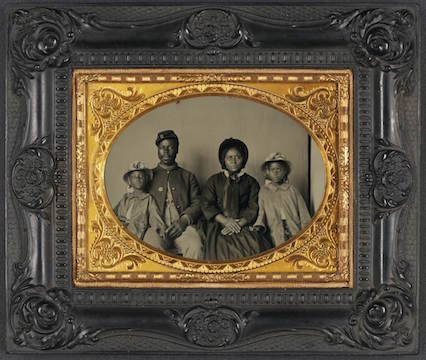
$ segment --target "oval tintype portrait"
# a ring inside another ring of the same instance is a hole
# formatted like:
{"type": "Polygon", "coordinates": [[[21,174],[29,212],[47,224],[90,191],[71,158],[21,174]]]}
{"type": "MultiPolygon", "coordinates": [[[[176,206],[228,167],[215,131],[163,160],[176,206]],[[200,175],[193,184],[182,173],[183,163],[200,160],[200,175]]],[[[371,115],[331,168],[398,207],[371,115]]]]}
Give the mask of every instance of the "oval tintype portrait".
{"type": "Polygon", "coordinates": [[[251,257],[274,248],[285,246],[310,223],[323,200],[326,181],[324,162],[319,148],[309,133],[299,122],[282,112],[260,103],[243,98],[227,96],[204,96],[177,101],[160,106],[134,120],[117,135],[110,149],[105,166],[105,188],[108,199],[116,217],[130,235],[152,248],[168,254],[194,260],[211,262],[235,260],[251,257]]]}

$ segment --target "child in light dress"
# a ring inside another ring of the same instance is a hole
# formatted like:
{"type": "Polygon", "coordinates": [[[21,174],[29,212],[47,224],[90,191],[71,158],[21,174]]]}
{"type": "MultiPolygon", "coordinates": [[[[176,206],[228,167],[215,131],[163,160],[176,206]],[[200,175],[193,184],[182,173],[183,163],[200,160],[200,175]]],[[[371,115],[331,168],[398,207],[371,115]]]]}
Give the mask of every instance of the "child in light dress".
{"type": "Polygon", "coordinates": [[[286,159],[284,155],[280,153],[272,153],[264,161],[262,168],[265,174],[265,183],[261,188],[259,192],[259,213],[253,228],[263,232],[268,231],[275,247],[281,245],[295,235],[310,222],[311,218],[304,200],[299,191],[292,185],[288,181],[288,176],[290,172],[290,164],[286,159]]]}
{"type": "Polygon", "coordinates": [[[114,213],[128,230],[140,239],[153,244],[157,244],[161,250],[165,250],[168,246],[165,235],[165,225],[161,217],[157,206],[153,198],[148,192],[150,176],[149,170],[141,161],[133,162],[123,176],[123,180],[127,183],[128,187],[127,191],[114,209],[114,213]]]}

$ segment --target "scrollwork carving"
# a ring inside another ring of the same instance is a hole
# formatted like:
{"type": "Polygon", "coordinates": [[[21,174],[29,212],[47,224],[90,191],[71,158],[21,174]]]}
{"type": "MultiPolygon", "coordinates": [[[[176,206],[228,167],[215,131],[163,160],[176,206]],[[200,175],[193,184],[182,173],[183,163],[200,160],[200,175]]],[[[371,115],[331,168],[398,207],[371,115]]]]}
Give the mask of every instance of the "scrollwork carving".
{"type": "Polygon", "coordinates": [[[49,289],[42,285],[37,285],[31,284],[31,279],[29,276],[28,268],[24,268],[17,275],[16,281],[12,287],[10,310],[10,319],[11,325],[14,335],[14,341],[17,345],[38,350],[49,350],[63,348],[71,348],[83,344],[92,344],[98,340],[97,337],[101,330],[92,330],[76,320],[72,310],[72,306],[70,296],[66,289],[54,288],[49,289]]]}
{"type": "Polygon", "coordinates": [[[55,193],[54,174],[56,165],[53,156],[46,146],[48,140],[45,136],[44,138],[38,139],[33,143],[22,150],[15,160],[12,170],[11,184],[14,195],[20,204],[31,211],[35,211],[46,219],[48,217],[47,213],[41,211],[49,205],[53,199],[55,193]]]}
{"type": "Polygon", "coordinates": [[[397,265],[394,270],[394,277],[395,283],[382,285],[377,289],[369,289],[360,291],[356,297],[353,312],[348,321],[348,326],[341,328],[333,327],[322,330],[327,336],[327,340],[332,344],[344,344],[351,347],[362,348],[368,348],[376,350],[387,350],[407,346],[413,341],[413,331],[415,322],[414,311],[415,306],[412,285],[406,280],[406,274],[408,267],[408,263],[402,260],[397,265]]]}
{"type": "Polygon", "coordinates": [[[410,162],[406,155],[403,151],[386,140],[382,139],[378,139],[376,149],[378,150],[373,161],[374,178],[372,191],[378,210],[378,219],[398,209],[406,203],[410,194],[413,184],[413,170],[410,162]]]}
{"type": "Polygon", "coordinates": [[[99,223],[93,222],[92,226],[92,230],[96,235],[96,240],[91,250],[91,259],[94,266],[100,267],[103,269],[109,269],[123,262],[127,262],[127,269],[130,270],[139,267],[137,266],[145,261],[144,257],[133,251],[129,251],[126,247],[121,244],[115,244],[113,239],[104,236],[104,229],[99,223]]]}
{"type": "Polygon", "coordinates": [[[144,262],[144,258],[136,254],[123,254],[123,249],[119,245],[115,245],[111,239],[103,238],[97,242],[92,251],[92,258],[94,265],[96,265],[106,269],[111,268],[122,262],[128,262],[127,268],[130,270],[135,268],[139,264],[144,262]]]}
{"type": "Polygon", "coordinates": [[[253,47],[257,46],[257,43],[253,41],[253,37],[244,27],[236,15],[228,11],[217,9],[206,9],[193,14],[184,22],[174,41],[169,46],[174,47],[184,44],[195,49],[208,49],[209,53],[214,54],[220,49],[230,49],[242,43],[248,46],[253,47]]]}
{"type": "Polygon", "coordinates": [[[331,117],[336,113],[337,101],[336,94],[327,87],[322,87],[316,88],[312,90],[306,90],[302,87],[295,87],[286,97],[286,98],[296,103],[300,103],[306,106],[306,108],[314,113],[314,114],[321,119],[327,119],[331,117]]]}
{"type": "Polygon", "coordinates": [[[225,307],[218,307],[210,304],[207,307],[201,306],[194,308],[184,314],[180,314],[177,310],[166,310],[166,314],[171,318],[182,331],[188,341],[201,347],[207,347],[211,348],[218,347],[224,347],[233,344],[241,338],[244,329],[249,322],[257,313],[251,311],[241,314],[231,308],[225,307]]]}
{"type": "Polygon", "coordinates": [[[68,63],[71,57],[71,46],[80,34],[84,26],[89,26],[93,21],[93,16],[88,14],[79,14],[72,10],[63,10],[40,8],[35,8],[28,10],[19,10],[14,13],[12,18],[11,41],[12,44],[10,49],[12,62],[12,70],[15,76],[15,91],[19,94],[24,94],[26,91],[26,78],[33,79],[33,72],[43,71],[48,67],[60,67],[68,63]]]}
{"type": "Polygon", "coordinates": [[[395,73],[396,82],[395,85],[395,93],[409,94],[412,90],[414,85],[415,33],[415,19],[413,13],[407,10],[401,10],[393,11],[381,9],[370,9],[366,10],[357,10],[346,13],[335,13],[330,16],[330,26],[347,32],[349,40],[353,45],[353,54],[358,63],[364,66],[369,67],[378,68],[382,71],[387,72],[391,71],[395,73]]]}
{"type": "Polygon", "coordinates": [[[103,124],[103,120],[115,116],[119,111],[124,112],[133,104],[145,98],[145,95],[134,88],[130,87],[128,89],[128,94],[124,94],[109,88],[103,88],[94,92],[90,100],[90,105],[92,110],[96,117],[96,120],[91,127],[92,133],[102,136],[104,129],[103,124]]]}
{"type": "Polygon", "coordinates": [[[336,267],[335,265],[337,257],[337,250],[335,245],[327,238],[318,238],[315,242],[311,243],[306,251],[300,251],[295,254],[288,257],[288,260],[292,261],[295,266],[300,269],[304,267],[303,264],[305,264],[321,269],[325,269],[335,271],[336,267]]]}

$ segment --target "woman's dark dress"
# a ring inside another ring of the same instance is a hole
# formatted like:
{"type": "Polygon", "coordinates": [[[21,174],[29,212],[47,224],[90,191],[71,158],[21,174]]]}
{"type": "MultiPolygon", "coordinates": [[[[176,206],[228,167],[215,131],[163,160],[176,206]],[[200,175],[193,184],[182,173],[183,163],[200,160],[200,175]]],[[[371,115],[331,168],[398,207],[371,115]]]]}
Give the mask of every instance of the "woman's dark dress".
{"type": "Polygon", "coordinates": [[[204,215],[208,222],[206,234],[205,255],[205,260],[217,260],[221,261],[237,259],[252,256],[267,249],[271,248],[270,242],[261,233],[250,230],[249,226],[255,222],[258,212],[258,199],[259,185],[255,179],[249,175],[245,174],[233,181],[222,172],[210,177],[203,192],[201,203],[201,208],[204,215]],[[236,219],[246,219],[249,223],[242,228],[240,233],[229,235],[222,235],[221,233],[223,226],[214,220],[217,214],[221,214],[236,219]]]}

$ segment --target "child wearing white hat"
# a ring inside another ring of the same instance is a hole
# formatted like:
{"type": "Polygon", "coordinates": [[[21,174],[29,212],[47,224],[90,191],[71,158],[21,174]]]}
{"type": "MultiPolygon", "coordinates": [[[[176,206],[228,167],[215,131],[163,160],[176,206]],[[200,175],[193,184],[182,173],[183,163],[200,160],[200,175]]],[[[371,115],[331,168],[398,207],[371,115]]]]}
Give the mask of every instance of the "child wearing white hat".
{"type": "Polygon", "coordinates": [[[265,183],[261,188],[259,192],[259,212],[254,228],[260,231],[264,231],[269,230],[270,235],[275,246],[279,246],[295,235],[310,222],[311,218],[303,198],[298,190],[288,182],[288,176],[291,170],[289,162],[283,154],[279,153],[272,153],[267,157],[262,165],[262,169],[265,174],[265,183]]]}
{"type": "Polygon", "coordinates": [[[128,184],[128,190],[114,209],[114,213],[129,231],[140,239],[150,243],[159,244],[161,250],[166,250],[167,246],[166,238],[164,235],[165,229],[165,225],[161,217],[157,206],[153,198],[148,192],[150,177],[150,171],[141,161],[131,163],[128,169],[123,176],[123,180],[128,184]],[[148,241],[153,239],[157,241],[148,241]]]}

